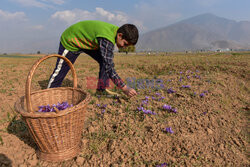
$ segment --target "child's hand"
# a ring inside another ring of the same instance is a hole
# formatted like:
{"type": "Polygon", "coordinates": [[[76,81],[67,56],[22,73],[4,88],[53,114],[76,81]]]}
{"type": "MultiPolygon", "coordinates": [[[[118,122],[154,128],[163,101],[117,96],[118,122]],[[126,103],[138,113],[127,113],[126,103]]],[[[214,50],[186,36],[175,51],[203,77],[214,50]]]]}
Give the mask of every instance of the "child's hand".
{"type": "Polygon", "coordinates": [[[123,91],[126,95],[131,97],[137,95],[137,92],[133,89],[125,85],[122,89],[123,91]]]}

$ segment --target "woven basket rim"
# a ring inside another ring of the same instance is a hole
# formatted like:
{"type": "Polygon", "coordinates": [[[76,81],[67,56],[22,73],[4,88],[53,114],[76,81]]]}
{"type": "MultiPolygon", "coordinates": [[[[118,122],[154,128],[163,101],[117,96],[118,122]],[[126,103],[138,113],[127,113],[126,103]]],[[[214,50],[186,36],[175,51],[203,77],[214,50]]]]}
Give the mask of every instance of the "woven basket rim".
{"type": "Polygon", "coordinates": [[[73,91],[77,91],[81,93],[86,95],[86,98],[82,101],[76,105],[72,107],[68,108],[64,110],[62,110],[58,113],[54,112],[48,112],[44,113],[38,112],[27,112],[21,105],[24,100],[25,96],[20,97],[17,101],[16,100],[15,107],[16,111],[22,115],[24,117],[28,117],[37,118],[41,117],[45,118],[50,117],[58,117],[63,116],[76,111],[87,106],[87,105],[90,100],[90,94],[86,92],[79,88],[67,87],[58,87],[56,88],[52,88],[36,91],[32,92],[31,95],[39,93],[41,93],[49,91],[54,91],[55,89],[60,90],[67,90],[69,89],[73,91]]]}

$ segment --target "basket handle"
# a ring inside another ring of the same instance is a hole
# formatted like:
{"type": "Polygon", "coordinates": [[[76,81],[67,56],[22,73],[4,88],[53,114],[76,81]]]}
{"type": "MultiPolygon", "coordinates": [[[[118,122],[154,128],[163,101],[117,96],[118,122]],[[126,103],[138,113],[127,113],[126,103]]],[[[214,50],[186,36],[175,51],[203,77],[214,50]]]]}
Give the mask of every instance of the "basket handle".
{"type": "Polygon", "coordinates": [[[76,88],[77,88],[77,77],[76,72],[74,68],[72,63],[65,57],[55,54],[51,54],[53,55],[48,55],[43,57],[36,62],[32,67],[27,77],[26,84],[25,94],[27,109],[28,112],[34,112],[32,108],[31,101],[31,81],[34,73],[39,64],[43,61],[49,58],[54,57],[62,58],[69,66],[72,72],[73,80],[73,87],[76,88]]]}

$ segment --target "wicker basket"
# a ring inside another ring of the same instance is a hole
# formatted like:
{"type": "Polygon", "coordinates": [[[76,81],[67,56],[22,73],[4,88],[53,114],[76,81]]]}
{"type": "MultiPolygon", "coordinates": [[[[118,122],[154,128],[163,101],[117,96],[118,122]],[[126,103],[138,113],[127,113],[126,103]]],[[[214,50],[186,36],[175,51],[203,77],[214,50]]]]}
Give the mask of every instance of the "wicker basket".
{"type": "Polygon", "coordinates": [[[53,161],[57,162],[71,159],[78,155],[81,149],[81,138],[84,122],[86,108],[88,103],[90,99],[90,95],[82,90],[77,88],[77,79],[75,70],[71,62],[67,58],[57,55],[49,55],[40,59],[35,63],[31,69],[27,78],[26,84],[25,95],[18,100],[15,105],[17,112],[21,114],[23,118],[26,123],[30,133],[32,137],[36,143],[39,149],[37,152],[38,157],[42,160],[49,161],[53,161]],[[53,88],[37,91],[31,93],[31,80],[35,70],[40,63],[45,60],[52,57],[58,57],[63,59],[67,62],[70,67],[72,71],[73,79],[73,88],[69,87],[65,87],[53,88]],[[38,110],[38,106],[51,104],[50,105],[59,103],[66,101],[70,104],[73,104],[73,107],[57,112],[45,113],[35,112],[38,110]]]}

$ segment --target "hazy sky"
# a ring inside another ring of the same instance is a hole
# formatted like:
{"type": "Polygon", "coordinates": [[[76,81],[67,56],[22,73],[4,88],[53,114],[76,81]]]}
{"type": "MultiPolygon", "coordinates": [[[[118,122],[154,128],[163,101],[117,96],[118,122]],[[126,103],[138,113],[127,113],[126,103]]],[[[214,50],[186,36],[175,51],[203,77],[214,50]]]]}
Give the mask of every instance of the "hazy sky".
{"type": "Polygon", "coordinates": [[[60,35],[68,26],[81,20],[100,20],[109,22],[119,26],[125,23],[132,23],[138,26],[141,33],[167,26],[178,21],[192,17],[200,14],[211,13],[221,17],[238,21],[250,21],[250,0],[121,0],[49,0],[0,0],[0,53],[11,52],[35,53],[39,51],[47,53],[50,52],[57,52],[60,35]]]}

